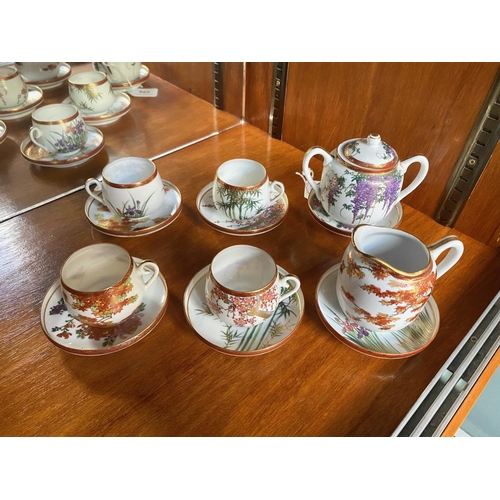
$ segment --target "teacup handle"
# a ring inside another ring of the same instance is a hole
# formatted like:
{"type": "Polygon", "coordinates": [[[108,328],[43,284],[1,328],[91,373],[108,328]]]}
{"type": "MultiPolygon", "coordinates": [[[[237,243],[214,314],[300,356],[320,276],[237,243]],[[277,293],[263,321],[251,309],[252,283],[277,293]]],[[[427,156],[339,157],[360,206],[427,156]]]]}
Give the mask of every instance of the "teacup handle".
{"type": "Polygon", "coordinates": [[[418,186],[424,179],[428,173],[429,165],[427,158],[421,155],[417,155],[401,162],[401,166],[403,170],[403,173],[405,173],[410,165],[414,163],[419,163],[420,167],[419,171],[417,175],[411,183],[404,189],[400,193],[396,200],[396,203],[401,201],[405,197],[418,187],[418,186]]]}
{"type": "Polygon", "coordinates": [[[309,164],[312,157],[319,154],[323,157],[324,161],[323,166],[327,165],[333,161],[333,157],[323,149],[318,146],[312,147],[305,153],[302,164],[302,171],[303,175],[310,185],[319,200],[321,199],[321,193],[318,184],[314,181],[313,176],[313,171],[309,168],[309,164]]]}
{"type": "Polygon", "coordinates": [[[274,198],[270,200],[270,206],[274,204],[280,199],[284,196],[285,188],[282,182],[278,181],[273,181],[270,186],[270,191],[278,191],[278,194],[274,198]]]}
{"type": "Polygon", "coordinates": [[[428,246],[431,256],[435,261],[440,254],[446,250],[450,249],[450,251],[437,266],[436,279],[440,278],[444,274],[456,264],[463,254],[464,249],[464,245],[457,237],[452,235],[441,239],[433,244],[428,246]]]}
{"type": "Polygon", "coordinates": [[[38,138],[43,135],[42,131],[37,127],[34,126],[30,128],[29,133],[30,138],[33,143],[39,147],[46,151],[48,151],[46,147],[41,144],[37,139],[38,138]]]}
{"type": "Polygon", "coordinates": [[[95,199],[104,205],[106,205],[102,197],[97,194],[96,195],[96,191],[102,192],[102,184],[100,180],[93,178],[91,178],[87,180],[85,184],[85,188],[88,194],[95,199]],[[96,186],[94,190],[91,189],[92,186],[96,186]]]}
{"type": "Polygon", "coordinates": [[[280,296],[280,302],[289,297],[297,292],[300,287],[300,281],[297,276],[293,275],[287,275],[279,280],[278,281],[278,286],[285,288],[288,286],[288,281],[293,283],[292,289],[280,296]]]}
{"type": "Polygon", "coordinates": [[[150,277],[145,283],[145,289],[146,291],[149,287],[158,276],[159,274],[159,268],[157,264],[151,260],[145,260],[137,265],[136,268],[140,275],[144,275],[149,272],[154,273],[150,277]]]}

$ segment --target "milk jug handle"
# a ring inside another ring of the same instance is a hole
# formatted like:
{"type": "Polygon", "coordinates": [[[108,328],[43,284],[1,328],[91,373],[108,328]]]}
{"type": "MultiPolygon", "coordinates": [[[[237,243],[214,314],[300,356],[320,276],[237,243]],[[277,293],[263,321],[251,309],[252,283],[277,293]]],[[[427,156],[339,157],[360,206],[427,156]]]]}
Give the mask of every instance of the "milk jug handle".
{"type": "Polygon", "coordinates": [[[443,275],[456,264],[462,255],[464,250],[464,244],[455,236],[449,236],[440,240],[433,244],[428,246],[432,259],[435,261],[440,254],[446,250],[450,250],[448,253],[437,266],[436,273],[436,279],[440,278],[443,275]]]}
{"type": "Polygon", "coordinates": [[[399,202],[405,197],[418,187],[418,186],[424,179],[428,173],[429,165],[427,158],[421,155],[417,155],[401,162],[401,166],[403,170],[403,173],[405,173],[409,166],[414,163],[419,163],[420,167],[419,171],[417,175],[411,183],[404,189],[400,193],[396,201],[399,202]]]}
{"type": "Polygon", "coordinates": [[[309,164],[312,157],[318,154],[322,156],[324,160],[323,166],[325,166],[333,161],[333,157],[320,147],[315,146],[308,149],[304,156],[302,164],[302,171],[303,175],[315,193],[319,201],[321,198],[321,193],[318,184],[314,181],[313,176],[313,171],[309,168],[309,164]]]}

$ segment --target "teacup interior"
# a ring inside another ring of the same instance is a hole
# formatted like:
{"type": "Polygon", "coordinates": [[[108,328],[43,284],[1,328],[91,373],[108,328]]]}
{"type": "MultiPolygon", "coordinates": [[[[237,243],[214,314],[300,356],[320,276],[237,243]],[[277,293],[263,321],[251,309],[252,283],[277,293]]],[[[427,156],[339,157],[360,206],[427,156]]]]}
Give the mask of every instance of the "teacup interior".
{"type": "Polygon", "coordinates": [[[363,228],[359,227],[355,234],[355,243],[357,248],[362,252],[385,262],[395,269],[407,273],[412,273],[417,272],[423,269],[429,264],[430,256],[428,249],[420,240],[409,234],[399,230],[367,227],[363,228]]]}
{"type": "Polygon", "coordinates": [[[69,119],[70,118],[76,118],[78,114],[78,110],[72,105],[68,104],[54,104],[52,105],[48,105],[38,109],[32,113],[32,118],[37,121],[42,122],[55,122],[69,119]]]}
{"type": "Polygon", "coordinates": [[[110,183],[122,185],[131,185],[143,182],[151,178],[156,171],[154,163],[145,158],[135,157],[126,157],[114,161],[106,166],[103,170],[103,178],[110,183]]]}
{"type": "Polygon", "coordinates": [[[17,70],[11,67],[5,66],[7,67],[0,67],[0,79],[6,79],[10,78],[17,73],[17,70]]]}
{"type": "Polygon", "coordinates": [[[77,291],[84,292],[94,292],[103,290],[119,283],[126,274],[130,267],[131,262],[129,254],[122,248],[116,245],[110,244],[98,244],[85,247],[75,252],[66,260],[61,271],[61,279],[65,286],[77,291]]]}
{"type": "Polygon", "coordinates": [[[226,184],[231,186],[248,188],[254,186],[258,186],[268,177],[265,168],[259,163],[255,161],[246,159],[234,159],[224,163],[217,169],[217,176],[219,180],[226,184]]]}
{"type": "Polygon", "coordinates": [[[227,289],[237,292],[255,292],[269,285],[274,278],[276,273],[276,266],[274,260],[265,252],[258,248],[246,245],[237,245],[226,248],[216,255],[211,264],[211,271],[213,276],[218,283],[227,289]]]}
{"type": "Polygon", "coordinates": [[[89,72],[84,72],[76,74],[70,77],[69,82],[80,85],[92,84],[99,83],[103,83],[107,80],[107,76],[103,72],[93,71],[87,71],[89,72]]]}

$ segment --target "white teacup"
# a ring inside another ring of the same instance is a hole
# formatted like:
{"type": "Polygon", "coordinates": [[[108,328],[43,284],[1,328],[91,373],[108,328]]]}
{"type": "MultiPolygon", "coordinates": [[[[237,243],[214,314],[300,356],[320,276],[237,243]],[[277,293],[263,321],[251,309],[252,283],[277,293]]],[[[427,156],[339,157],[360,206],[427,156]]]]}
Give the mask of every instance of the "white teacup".
{"type": "Polygon", "coordinates": [[[130,219],[140,219],[148,216],[161,207],[164,197],[163,183],[155,164],[149,159],[137,157],[125,157],[114,161],[105,166],[102,172],[102,181],[92,178],[86,181],[85,188],[88,194],[113,211],[121,218],[130,219]]]}
{"type": "Polygon", "coordinates": [[[141,62],[96,62],[92,64],[96,70],[104,72],[112,84],[132,83],[140,77],[141,62]]]}
{"type": "Polygon", "coordinates": [[[92,114],[105,112],[113,106],[115,99],[115,95],[106,75],[102,72],[98,71],[89,71],[76,74],[70,77],[68,83],[69,95],[73,103],[84,113],[88,113],[92,114]]]}
{"type": "Polygon", "coordinates": [[[211,263],[205,286],[205,296],[211,312],[227,325],[239,327],[249,327],[262,323],[272,316],[278,307],[280,302],[297,292],[300,287],[300,280],[295,275],[287,275],[280,279],[277,266],[271,256],[259,248],[247,245],[236,245],[224,249],[215,256],[211,263]],[[287,290],[282,294],[282,289],[287,290]]]}
{"type": "Polygon", "coordinates": [[[29,135],[33,143],[52,154],[62,154],[71,155],[80,151],[85,145],[87,138],[87,128],[83,119],[80,114],[79,110],[73,105],[69,104],[50,104],[42,107],[34,111],[31,116],[33,126],[30,128],[29,135]]]}
{"type": "Polygon", "coordinates": [[[233,159],[221,164],[217,170],[213,184],[212,192],[215,208],[233,220],[242,220],[255,217],[282,198],[285,191],[284,185],[278,181],[270,183],[267,172],[263,165],[253,160],[247,159],[233,159]]]}
{"type": "Polygon", "coordinates": [[[28,95],[28,91],[24,81],[18,71],[14,67],[8,66],[0,67],[0,109],[16,108],[23,105],[27,101],[28,95]]]}
{"type": "Polygon", "coordinates": [[[127,251],[118,245],[107,243],[100,243],[83,247],[70,255],[61,268],[60,279],[62,292],[65,304],[69,313],[82,323],[96,327],[108,327],[117,325],[131,316],[140,305],[146,291],[159,274],[159,269],[157,264],[150,260],[145,260],[139,264],[135,263],[127,251]],[[152,273],[148,280],[144,281],[143,274],[152,273]]]}
{"type": "Polygon", "coordinates": [[[59,74],[60,62],[16,62],[15,65],[19,73],[29,82],[37,83],[54,79],[59,74]]]}

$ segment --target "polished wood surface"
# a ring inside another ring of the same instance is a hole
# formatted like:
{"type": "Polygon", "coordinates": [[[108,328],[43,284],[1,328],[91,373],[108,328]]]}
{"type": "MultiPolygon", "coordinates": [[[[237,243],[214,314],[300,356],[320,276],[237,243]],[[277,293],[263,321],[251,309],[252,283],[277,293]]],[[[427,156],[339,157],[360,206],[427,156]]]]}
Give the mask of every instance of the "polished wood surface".
{"type": "Polygon", "coordinates": [[[0,279],[3,301],[1,317],[0,366],[3,382],[0,386],[0,433],[4,436],[389,436],[500,288],[500,261],[494,250],[450,228],[444,227],[406,204],[400,227],[430,244],[447,235],[456,233],[465,244],[465,252],[458,264],[438,281],[433,293],[441,315],[440,329],[435,339],[421,354],[402,360],[377,359],[360,354],[334,339],[322,322],[315,308],[315,289],[322,275],[339,261],[349,240],[326,230],[311,217],[303,195],[304,183],[294,172],[300,171],[303,152],[249,125],[244,124],[155,160],[162,177],[176,185],[183,195],[183,210],[177,220],[161,231],[138,238],[114,238],[101,233],[91,226],[84,214],[85,192],[79,191],[11,219],[0,224],[0,279]],[[117,353],[98,357],[79,357],[60,350],[47,339],[40,324],[40,307],[47,291],[57,278],[64,259],[80,247],[97,242],[114,242],[124,247],[134,256],[156,260],[168,285],[169,301],[165,316],[151,333],[135,345],[117,353]],[[251,244],[266,250],[278,264],[301,279],[305,303],[304,319],[290,340],[275,351],[255,357],[236,357],[217,352],[201,341],[184,316],[183,296],[190,279],[224,247],[237,244],[251,244]],[[248,238],[223,234],[207,226],[196,209],[195,200],[201,189],[212,181],[216,168],[227,159],[245,157],[259,161],[267,168],[270,179],[284,182],[290,206],[284,222],[272,231],[248,238]]]}
{"type": "MultiPolygon", "coordinates": [[[[125,156],[136,156],[153,158],[207,137],[239,123],[239,119],[231,114],[216,109],[210,104],[151,74],[143,88],[158,88],[158,95],[154,97],[131,97],[132,105],[128,113],[112,124],[98,126],[104,135],[105,147],[99,154],[80,166],[65,168],[40,167],[28,162],[20,153],[20,145],[27,136],[31,125],[31,115],[15,120],[6,120],[8,135],[6,140],[0,146],[0,221],[32,206],[82,186],[88,178],[98,175],[109,161],[125,156]]],[[[67,81],[61,87],[44,91],[44,100],[41,106],[61,102],[68,96],[67,81]]],[[[90,70],[92,66],[88,63],[71,66],[73,73],[90,70]]]]}

